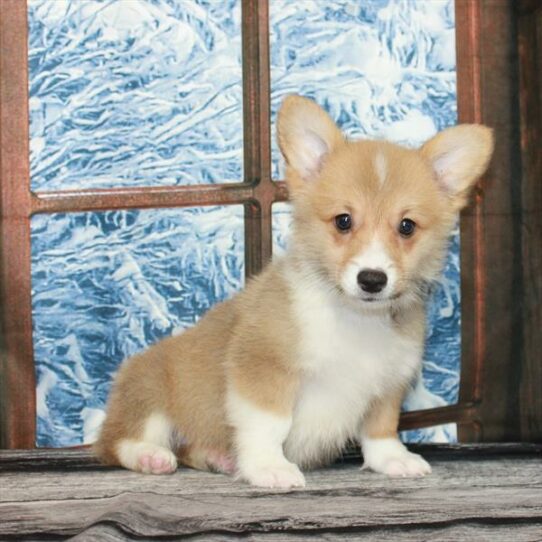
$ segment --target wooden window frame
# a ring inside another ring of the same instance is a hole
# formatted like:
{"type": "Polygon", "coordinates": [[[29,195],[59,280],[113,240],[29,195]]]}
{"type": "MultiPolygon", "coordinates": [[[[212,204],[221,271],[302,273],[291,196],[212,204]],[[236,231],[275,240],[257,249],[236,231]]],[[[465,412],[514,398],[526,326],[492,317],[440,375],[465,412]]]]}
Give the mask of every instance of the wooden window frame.
{"type": "MultiPolygon", "coordinates": [[[[1,258],[0,265],[3,353],[0,368],[0,446],[10,448],[34,448],[36,444],[36,386],[32,338],[30,218],[37,213],[42,213],[183,207],[188,206],[242,204],[245,210],[245,267],[247,277],[259,272],[270,258],[272,250],[272,204],[288,200],[285,183],[271,179],[269,27],[268,0],[242,0],[242,21],[244,168],[244,182],[193,186],[144,187],[36,192],[30,190],[29,149],[27,7],[25,0],[3,0],[0,4],[0,158],[1,258]]],[[[458,404],[402,414],[401,429],[410,429],[452,422],[458,423],[460,441],[471,441],[504,436],[492,425],[502,414],[503,406],[490,396],[507,386],[502,376],[496,385],[487,385],[486,378],[495,367],[502,369],[501,375],[515,374],[510,368],[510,348],[514,326],[503,332],[496,344],[488,342],[489,317],[496,309],[499,316],[514,290],[509,280],[500,295],[492,289],[506,271],[498,267],[502,259],[490,252],[487,241],[502,236],[509,241],[507,228],[514,224],[513,207],[502,209],[516,156],[502,151],[495,159],[493,169],[477,190],[474,203],[461,215],[462,356],[459,399],[458,404]],[[506,215],[497,225],[489,220],[496,208],[506,215]],[[489,433],[484,432],[486,421],[490,424],[489,433]],[[491,185],[491,191],[485,192],[486,183],[491,185]]],[[[482,122],[504,129],[506,133],[497,143],[497,153],[511,143],[517,143],[510,117],[503,123],[498,116],[514,107],[511,98],[514,81],[498,81],[511,62],[507,56],[513,47],[510,3],[506,0],[456,0],[457,74],[458,115],[460,122],[482,122]],[[492,45],[484,36],[493,30],[492,45]]]]}

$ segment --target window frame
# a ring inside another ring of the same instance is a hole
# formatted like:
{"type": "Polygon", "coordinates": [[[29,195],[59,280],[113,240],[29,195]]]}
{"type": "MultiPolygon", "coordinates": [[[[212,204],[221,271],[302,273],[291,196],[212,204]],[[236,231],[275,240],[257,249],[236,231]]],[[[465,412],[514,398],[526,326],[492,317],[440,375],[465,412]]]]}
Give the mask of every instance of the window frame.
{"type": "MultiPolygon", "coordinates": [[[[190,206],[243,204],[245,212],[245,268],[247,277],[259,272],[272,256],[272,204],[288,200],[285,182],[271,180],[269,27],[269,0],[242,0],[242,39],[244,162],[243,182],[194,186],[145,187],[35,192],[30,191],[29,155],[27,0],[2,0],[0,7],[0,123],[1,256],[0,271],[2,303],[3,345],[0,390],[0,446],[8,448],[34,448],[36,444],[36,388],[32,335],[30,218],[37,213],[42,213],[185,207],[190,206]]],[[[486,198],[484,188],[488,183],[497,184],[494,177],[502,174],[493,169],[476,191],[474,202],[461,216],[462,355],[459,399],[458,404],[402,414],[400,429],[411,429],[453,422],[458,423],[460,441],[476,441],[481,439],[484,414],[483,404],[485,360],[489,353],[487,337],[487,313],[494,305],[488,286],[496,274],[488,268],[487,233],[493,229],[486,218],[491,215],[493,202],[502,200],[504,191],[501,186],[494,198],[486,198]]],[[[491,86],[496,80],[482,65],[492,51],[486,50],[482,34],[488,25],[507,22],[509,11],[490,8],[487,0],[456,0],[457,84],[459,122],[490,122],[505,100],[498,96],[491,98],[491,86]]],[[[502,32],[495,43],[495,49],[502,52],[508,49],[510,37],[502,32]]],[[[507,364],[500,354],[501,364],[507,364]]]]}

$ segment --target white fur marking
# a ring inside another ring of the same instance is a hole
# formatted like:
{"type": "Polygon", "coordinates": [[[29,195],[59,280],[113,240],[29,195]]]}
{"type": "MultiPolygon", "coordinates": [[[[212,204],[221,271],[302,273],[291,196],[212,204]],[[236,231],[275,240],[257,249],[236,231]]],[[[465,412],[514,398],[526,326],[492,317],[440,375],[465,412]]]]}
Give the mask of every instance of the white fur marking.
{"type": "Polygon", "coordinates": [[[381,151],[378,151],[376,155],[374,165],[378,180],[381,187],[385,183],[387,175],[387,163],[385,158],[381,151]]]}
{"type": "Polygon", "coordinates": [[[286,460],[282,447],[283,443],[287,436],[291,426],[291,418],[279,416],[262,410],[240,396],[230,388],[227,398],[228,415],[230,422],[236,429],[235,434],[238,470],[241,477],[256,486],[287,489],[293,487],[301,487],[305,485],[304,477],[296,465],[286,460]]]}
{"type": "Polygon", "coordinates": [[[388,280],[385,288],[377,294],[370,294],[371,297],[378,299],[388,297],[393,291],[397,278],[396,266],[387,253],[384,245],[376,236],[367,247],[350,261],[346,267],[341,278],[341,286],[346,293],[353,297],[359,298],[362,294],[357,279],[359,272],[365,269],[376,269],[385,272],[388,280]]]}
{"type": "Polygon", "coordinates": [[[431,467],[420,455],[409,452],[403,444],[396,438],[387,438],[373,439],[366,437],[362,437],[361,441],[364,460],[363,468],[369,468],[375,472],[385,474],[392,477],[412,477],[423,476],[431,472],[431,467]]]}
{"type": "Polygon", "coordinates": [[[420,368],[422,344],[398,333],[390,317],[384,314],[366,313],[339,298],[324,285],[300,272],[288,272],[287,279],[291,284],[294,316],[301,331],[298,349],[298,360],[303,374],[298,400],[293,413],[292,426],[284,446],[285,454],[288,459],[304,466],[310,466],[333,457],[349,438],[359,438],[361,420],[371,401],[392,392],[398,386],[407,384],[420,368]]]}
{"type": "Polygon", "coordinates": [[[170,473],[176,470],[177,466],[177,460],[171,449],[172,426],[169,420],[161,414],[156,413],[149,416],[145,424],[141,440],[129,439],[122,439],[117,446],[117,453],[120,463],[127,468],[145,473],[160,474],[170,473]]]}
{"type": "Polygon", "coordinates": [[[150,416],[146,421],[142,440],[156,444],[160,446],[169,447],[172,434],[172,425],[168,419],[161,414],[155,413],[150,416]]]}

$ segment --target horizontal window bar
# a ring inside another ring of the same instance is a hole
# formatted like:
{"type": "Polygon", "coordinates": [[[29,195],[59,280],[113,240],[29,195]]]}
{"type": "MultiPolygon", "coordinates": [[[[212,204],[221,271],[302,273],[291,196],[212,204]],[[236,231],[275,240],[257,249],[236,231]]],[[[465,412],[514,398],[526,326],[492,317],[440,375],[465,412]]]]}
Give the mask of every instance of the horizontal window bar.
{"type": "Polygon", "coordinates": [[[269,190],[272,201],[285,201],[288,196],[286,186],[281,182],[275,183],[266,183],[265,187],[257,185],[253,186],[245,184],[224,184],[191,186],[151,187],[144,187],[42,192],[32,194],[30,214],[64,212],[113,210],[121,209],[165,208],[205,205],[217,205],[240,204],[256,201],[265,196],[264,192],[269,190]]]}
{"type": "Polygon", "coordinates": [[[399,429],[404,430],[416,429],[449,423],[472,423],[477,421],[477,407],[471,403],[459,404],[429,409],[407,412],[403,413],[400,420],[399,429]]]}

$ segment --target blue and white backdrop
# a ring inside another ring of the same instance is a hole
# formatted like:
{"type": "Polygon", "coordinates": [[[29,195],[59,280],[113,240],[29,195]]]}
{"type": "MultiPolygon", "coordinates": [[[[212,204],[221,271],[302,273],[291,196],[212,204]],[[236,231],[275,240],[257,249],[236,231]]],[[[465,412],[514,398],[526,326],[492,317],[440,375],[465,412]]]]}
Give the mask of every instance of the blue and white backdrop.
{"type": "MultiPolygon", "coordinates": [[[[240,0],[28,0],[31,182],[33,191],[234,182],[242,180],[242,116],[240,0]]],[[[102,420],[111,379],[122,360],[163,337],[193,325],[209,307],[233,294],[244,285],[243,215],[241,206],[41,215],[32,218],[32,285],[34,340],[37,380],[38,446],[67,446],[92,442],[102,420]]],[[[350,136],[386,138],[416,146],[439,130],[456,122],[456,86],[453,0],[270,0],[272,121],[283,96],[292,92],[311,96],[324,106],[350,136]]],[[[404,405],[410,410],[457,402],[460,364],[460,307],[458,233],[453,236],[444,277],[430,307],[423,380],[404,405]]],[[[275,254],[283,251],[288,239],[290,216],[287,204],[276,204],[273,223],[275,254]]],[[[408,440],[455,440],[454,425],[406,433],[408,440]]],[[[277,147],[273,146],[273,178],[280,178],[281,164],[277,147]]]]}

